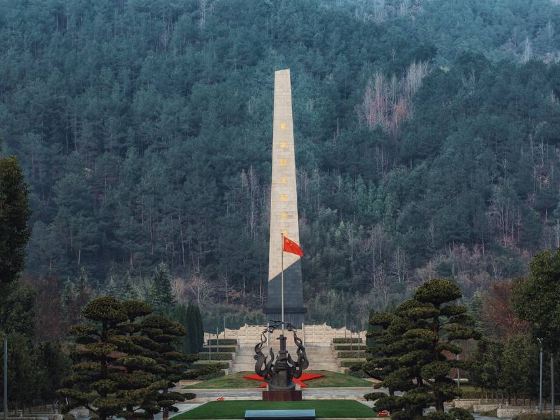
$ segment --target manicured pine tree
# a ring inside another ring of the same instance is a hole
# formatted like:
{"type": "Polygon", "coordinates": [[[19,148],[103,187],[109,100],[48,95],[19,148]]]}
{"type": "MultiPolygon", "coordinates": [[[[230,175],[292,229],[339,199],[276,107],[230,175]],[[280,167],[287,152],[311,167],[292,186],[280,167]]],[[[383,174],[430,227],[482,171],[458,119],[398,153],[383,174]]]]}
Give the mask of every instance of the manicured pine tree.
{"type": "Polygon", "coordinates": [[[163,392],[150,395],[150,400],[143,403],[148,407],[157,408],[157,411],[163,410],[163,418],[167,419],[170,411],[177,411],[173,404],[185,400],[185,396],[177,392],[170,392],[169,389],[182,378],[189,365],[189,358],[181,352],[176,350],[177,341],[186,334],[185,328],[178,322],[172,321],[161,315],[154,314],[143,319],[141,323],[142,332],[155,344],[150,346],[152,351],[151,355],[157,364],[151,370],[155,372],[159,380],[158,387],[163,392]]]}
{"type": "MultiPolygon", "coordinates": [[[[394,326],[390,328],[396,315],[389,312],[372,312],[370,317],[367,338],[366,362],[361,366],[367,375],[378,380],[384,380],[388,374],[398,369],[398,357],[392,354],[394,350],[391,344],[398,340],[394,326]]],[[[388,390],[390,395],[394,395],[394,388],[389,385],[388,390]]],[[[370,398],[385,396],[378,393],[370,395],[370,398]]]]}
{"type": "Polygon", "coordinates": [[[84,406],[92,411],[98,418],[105,419],[111,416],[130,418],[150,417],[162,410],[172,410],[171,406],[176,402],[185,400],[182,396],[167,391],[179,379],[186,366],[183,362],[186,358],[174,349],[174,340],[184,334],[184,330],[179,324],[159,315],[146,316],[152,312],[146,303],[139,301],[129,301],[121,302],[112,297],[102,297],[93,300],[83,309],[83,315],[89,322],[73,327],[77,345],[72,354],[74,362],[73,373],[65,380],[66,388],[60,389],[59,394],[70,399],[69,403],[65,407],[65,411],[78,406],[84,406]]]}
{"type": "Polygon", "coordinates": [[[82,311],[84,318],[89,322],[72,327],[71,332],[75,337],[76,347],[72,350],[73,372],[65,381],[65,387],[58,392],[61,396],[69,399],[62,411],[66,412],[73,408],[83,406],[87,408],[96,416],[103,420],[115,415],[121,415],[124,407],[128,405],[130,400],[116,395],[121,381],[119,377],[126,370],[115,362],[123,355],[118,352],[119,348],[114,342],[119,340],[124,341],[126,337],[119,332],[117,327],[129,319],[121,302],[112,297],[100,297],[90,302],[82,311]]]}
{"type": "Polygon", "coordinates": [[[412,299],[405,302],[396,309],[394,318],[388,328],[393,333],[394,339],[387,343],[391,355],[398,358],[398,368],[390,372],[382,381],[382,386],[404,392],[403,396],[388,396],[379,398],[376,402],[376,410],[386,409],[390,411],[393,419],[411,419],[422,417],[424,409],[434,404],[437,413],[431,417],[438,418],[447,418],[444,412],[444,403],[451,400],[460,394],[457,385],[448,377],[452,368],[465,368],[465,362],[456,360],[453,356],[461,353],[461,349],[454,341],[480,337],[474,326],[474,321],[467,313],[466,307],[456,302],[462,295],[458,286],[449,280],[441,279],[434,279],[425,283],[417,289],[412,299]]]}
{"type": "Polygon", "coordinates": [[[124,395],[128,400],[122,416],[126,418],[137,418],[143,416],[151,416],[161,410],[149,402],[157,395],[162,387],[166,386],[165,382],[160,381],[156,373],[158,371],[157,364],[154,358],[155,354],[155,344],[143,333],[142,321],[137,321],[153,312],[147,303],[136,300],[128,300],[122,302],[123,309],[126,314],[128,321],[119,325],[117,329],[122,335],[117,340],[120,350],[125,353],[115,362],[126,370],[126,374],[115,375],[115,379],[119,382],[119,391],[116,395],[124,395]]]}

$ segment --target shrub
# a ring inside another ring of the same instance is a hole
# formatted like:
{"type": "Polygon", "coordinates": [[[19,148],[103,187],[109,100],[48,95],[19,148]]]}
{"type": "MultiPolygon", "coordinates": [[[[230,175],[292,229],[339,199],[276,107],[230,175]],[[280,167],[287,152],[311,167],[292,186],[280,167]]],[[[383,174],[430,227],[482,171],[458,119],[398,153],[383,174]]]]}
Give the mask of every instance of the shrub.
{"type": "Polygon", "coordinates": [[[197,365],[193,368],[188,370],[185,374],[185,379],[196,380],[194,379],[202,380],[206,380],[226,375],[221,368],[216,364],[207,364],[205,365],[197,365]]]}
{"type": "Polygon", "coordinates": [[[365,352],[363,351],[342,351],[337,353],[337,357],[340,359],[348,359],[365,358],[366,356],[365,352]]]}
{"type": "Polygon", "coordinates": [[[387,395],[386,393],[378,392],[373,392],[371,393],[366,394],[362,397],[368,401],[375,401],[380,398],[382,397],[386,397],[387,395]]]}
{"type": "MultiPolygon", "coordinates": [[[[219,350],[220,354],[221,352],[228,353],[234,353],[238,350],[236,346],[224,346],[220,345],[218,346],[212,346],[211,349],[212,352],[219,350]]],[[[208,352],[208,348],[206,345],[201,353],[206,353],[208,352]]]]}
{"type": "Polygon", "coordinates": [[[365,351],[367,347],[366,346],[365,344],[355,343],[357,344],[338,344],[334,345],[334,350],[337,351],[365,351]]]}
{"type": "Polygon", "coordinates": [[[197,368],[205,366],[211,366],[215,367],[219,369],[227,369],[231,366],[228,362],[218,361],[209,360],[207,361],[200,361],[196,362],[193,364],[193,368],[197,368]]]}
{"type": "Polygon", "coordinates": [[[363,369],[363,365],[360,363],[359,365],[349,366],[347,374],[354,377],[364,378],[368,378],[369,376],[363,369]]]}
{"type": "Polygon", "coordinates": [[[340,363],[341,367],[347,367],[351,369],[355,368],[357,369],[361,369],[363,362],[363,361],[356,360],[352,359],[347,359],[345,360],[341,360],[340,363]]]}
{"type": "Polygon", "coordinates": [[[218,345],[224,345],[224,346],[228,345],[233,346],[237,345],[237,340],[235,339],[208,339],[206,343],[213,346],[218,345]]]}
{"type": "Polygon", "coordinates": [[[431,420],[455,420],[455,418],[448,413],[438,412],[431,412],[424,416],[423,417],[423,418],[431,420]]]}
{"type": "Polygon", "coordinates": [[[205,352],[200,352],[198,356],[199,360],[232,360],[233,358],[233,354],[229,352],[215,352],[211,353],[205,352]]]}
{"type": "Polygon", "coordinates": [[[186,401],[187,400],[191,400],[196,398],[196,394],[188,392],[186,393],[182,393],[182,394],[186,401]]]}
{"type": "Polygon", "coordinates": [[[449,415],[453,416],[454,420],[473,420],[474,418],[472,414],[468,411],[466,409],[460,408],[453,408],[449,410],[449,415]]]}
{"type": "Polygon", "coordinates": [[[350,337],[346,338],[334,338],[333,341],[334,344],[355,343],[362,343],[362,339],[358,337],[348,338],[350,337]]]}

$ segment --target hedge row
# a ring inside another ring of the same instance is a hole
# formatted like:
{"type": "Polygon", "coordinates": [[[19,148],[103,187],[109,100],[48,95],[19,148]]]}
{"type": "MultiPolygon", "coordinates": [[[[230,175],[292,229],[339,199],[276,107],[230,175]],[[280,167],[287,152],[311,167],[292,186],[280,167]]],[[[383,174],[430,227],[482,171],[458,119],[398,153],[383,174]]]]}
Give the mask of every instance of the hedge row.
{"type": "MultiPolygon", "coordinates": [[[[216,352],[218,349],[218,352],[222,352],[227,353],[225,352],[234,353],[238,350],[236,346],[225,346],[220,345],[218,346],[212,346],[210,349],[211,352],[216,352]]],[[[203,351],[201,352],[208,352],[208,348],[209,347],[205,346],[203,351]]]]}
{"type": "Polygon", "coordinates": [[[362,343],[362,339],[358,337],[351,337],[353,338],[348,337],[346,338],[334,338],[333,341],[334,344],[351,343],[362,343]]]}
{"type": "Polygon", "coordinates": [[[216,367],[220,369],[227,369],[231,366],[228,362],[209,360],[199,360],[193,364],[193,368],[198,369],[199,367],[206,366],[212,366],[216,367]]]}
{"type": "Polygon", "coordinates": [[[184,379],[193,380],[205,380],[223,376],[225,375],[224,371],[218,366],[214,364],[207,364],[205,365],[199,365],[194,368],[187,370],[184,376],[184,379]]]}
{"type": "Polygon", "coordinates": [[[365,351],[367,347],[366,346],[365,344],[361,344],[357,343],[358,344],[340,344],[334,345],[334,350],[337,351],[346,351],[348,350],[353,351],[358,350],[365,351]]]}
{"type": "Polygon", "coordinates": [[[198,354],[199,360],[233,360],[233,353],[229,352],[214,352],[210,353],[206,352],[202,352],[198,354]]]}
{"type": "Polygon", "coordinates": [[[355,367],[357,368],[363,364],[365,360],[345,359],[347,360],[341,360],[340,363],[341,367],[346,367],[350,368],[351,367],[355,367]]]}
{"type": "Polygon", "coordinates": [[[237,339],[208,339],[207,342],[207,344],[214,346],[215,345],[237,345],[237,339]]]}
{"type": "Polygon", "coordinates": [[[365,358],[366,356],[365,351],[341,351],[337,353],[337,358],[342,359],[356,359],[365,358]]]}

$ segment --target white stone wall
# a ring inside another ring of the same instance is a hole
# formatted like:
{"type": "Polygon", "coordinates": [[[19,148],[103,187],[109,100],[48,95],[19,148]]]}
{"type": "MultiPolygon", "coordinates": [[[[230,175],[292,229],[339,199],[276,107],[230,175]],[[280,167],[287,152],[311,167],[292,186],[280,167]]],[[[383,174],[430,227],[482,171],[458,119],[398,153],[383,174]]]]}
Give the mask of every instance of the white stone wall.
{"type": "MultiPolygon", "coordinates": [[[[302,329],[297,329],[297,335],[304,340],[305,345],[330,346],[334,338],[361,338],[365,344],[366,335],[366,331],[362,331],[357,333],[344,328],[333,328],[325,324],[320,325],[304,325],[302,329]]],[[[245,325],[236,330],[226,328],[225,333],[222,331],[217,338],[236,339],[240,345],[256,344],[259,341],[262,331],[266,328],[260,325],[245,325]]],[[[205,340],[216,338],[216,333],[205,333],[205,340]]],[[[271,339],[276,338],[279,333],[278,331],[271,339]]]]}

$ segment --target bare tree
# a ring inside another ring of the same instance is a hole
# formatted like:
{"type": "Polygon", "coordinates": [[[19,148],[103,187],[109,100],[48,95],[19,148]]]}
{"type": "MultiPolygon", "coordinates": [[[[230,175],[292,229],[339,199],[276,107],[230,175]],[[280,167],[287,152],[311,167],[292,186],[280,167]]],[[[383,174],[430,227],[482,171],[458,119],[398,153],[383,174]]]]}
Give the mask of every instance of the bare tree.
{"type": "Polygon", "coordinates": [[[409,65],[404,76],[399,80],[394,74],[388,81],[382,73],[376,72],[372,79],[367,84],[362,103],[358,113],[369,128],[381,127],[385,131],[396,137],[403,122],[410,118],[412,114],[412,96],[420,89],[423,79],[429,74],[429,68],[427,63],[423,62],[414,62],[409,65]]]}
{"type": "Polygon", "coordinates": [[[521,59],[522,63],[526,63],[532,59],[533,55],[533,51],[531,42],[528,36],[527,36],[523,44],[523,51],[521,59]]]}
{"type": "Polygon", "coordinates": [[[200,19],[199,20],[199,26],[201,29],[205,27],[207,14],[208,10],[208,5],[209,1],[207,0],[198,0],[199,8],[200,19]]]}
{"type": "Polygon", "coordinates": [[[401,247],[397,247],[393,254],[393,259],[391,265],[391,274],[396,278],[399,283],[405,283],[408,275],[408,258],[405,252],[401,247]]]}
{"type": "Polygon", "coordinates": [[[180,277],[174,277],[171,282],[171,287],[173,295],[179,304],[183,304],[187,303],[188,299],[188,289],[187,284],[185,279],[180,277]]]}
{"type": "Polygon", "coordinates": [[[190,292],[192,296],[196,301],[198,306],[202,307],[208,303],[209,303],[212,296],[213,288],[206,278],[199,274],[193,274],[190,278],[189,282],[187,283],[187,287],[190,292]]]}

